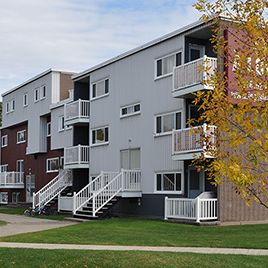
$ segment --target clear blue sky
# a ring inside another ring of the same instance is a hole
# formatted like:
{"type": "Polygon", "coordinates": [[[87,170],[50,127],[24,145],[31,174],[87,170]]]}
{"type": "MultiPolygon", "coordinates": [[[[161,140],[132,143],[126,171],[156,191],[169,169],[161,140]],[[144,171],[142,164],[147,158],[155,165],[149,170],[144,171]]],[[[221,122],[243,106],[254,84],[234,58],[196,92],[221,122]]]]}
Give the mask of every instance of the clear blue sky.
{"type": "Polygon", "coordinates": [[[27,79],[49,68],[67,70],[80,72],[94,65],[167,33],[197,20],[199,16],[192,6],[195,1],[189,0],[127,0],[123,1],[119,0],[48,0],[44,1],[30,0],[10,0],[6,1],[2,0],[0,12],[0,93],[5,91],[21,83],[27,79]]]}

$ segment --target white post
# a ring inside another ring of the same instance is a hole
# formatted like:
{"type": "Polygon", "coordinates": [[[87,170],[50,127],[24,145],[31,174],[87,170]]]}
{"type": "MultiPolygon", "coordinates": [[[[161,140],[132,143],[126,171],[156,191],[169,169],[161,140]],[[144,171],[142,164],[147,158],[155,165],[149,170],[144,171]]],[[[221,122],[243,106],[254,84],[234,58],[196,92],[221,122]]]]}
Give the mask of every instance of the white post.
{"type": "Polygon", "coordinates": [[[198,196],[196,199],[196,220],[199,224],[200,220],[200,199],[198,196]]]}
{"type": "Polygon", "coordinates": [[[95,193],[93,193],[92,206],[92,214],[94,218],[95,216],[95,197],[96,197],[95,193]]]}
{"type": "Polygon", "coordinates": [[[81,160],[81,146],[79,143],[78,148],[78,164],[80,164],[81,160]]]}
{"type": "Polygon", "coordinates": [[[74,192],[73,195],[73,214],[77,213],[76,212],[76,192],[74,192]]]}
{"type": "Polygon", "coordinates": [[[79,99],[78,102],[78,118],[82,117],[81,116],[81,106],[80,108],[81,99],[79,99]]]}
{"type": "Polygon", "coordinates": [[[60,192],[58,195],[58,213],[60,210],[60,192]]]}
{"type": "Polygon", "coordinates": [[[165,198],[164,207],[164,220],[167,220],[168,219],[167,215],[168,217],[167,213],[168,199],[167,195],[165,198]]]}
{"type": "Polygon", "coordinates": [[[34,210],[35,206],[35,197],[36,195],[34,191],[33,193],[33,198],[32,207],[34,210]]]}
{"type": "Polygon", "coordinates": [[[126,189],[125,188],[125,185],[124,178],[125,180],[124,175],[124,170],[125,169],[121,168],[121,175],[122,173],[121,178],[122,190],[126,189]]]}

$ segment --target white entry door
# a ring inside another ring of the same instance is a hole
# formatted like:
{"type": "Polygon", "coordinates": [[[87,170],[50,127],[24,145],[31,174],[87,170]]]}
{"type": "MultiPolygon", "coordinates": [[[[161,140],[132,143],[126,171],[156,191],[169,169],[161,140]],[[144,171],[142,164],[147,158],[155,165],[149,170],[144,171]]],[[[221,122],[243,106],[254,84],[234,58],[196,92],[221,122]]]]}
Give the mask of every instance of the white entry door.
{"type": "Polygon", "coordinates": [[[30,203],[31,202],[33,201],[33,192],[35,192],[35,175],[27,175],[26,178],[26,202],[30,203]]]}
{"type": "Polygon", "coordinates": [[[140,153],[140,148],[135,148],[137,149],[131,149],[121,150],[120,152],[121,168],[131,170],[136,170],[140,169],[141,166],[140,163],[141,158],[140,153]]]}
{"type": "Polygon", "coordinates": [[[188,197],[191,198],[195,198],[204,191],[204,172],[198,172],[196,168],[192,167],[189,167],[188,170],[188,197]]]}

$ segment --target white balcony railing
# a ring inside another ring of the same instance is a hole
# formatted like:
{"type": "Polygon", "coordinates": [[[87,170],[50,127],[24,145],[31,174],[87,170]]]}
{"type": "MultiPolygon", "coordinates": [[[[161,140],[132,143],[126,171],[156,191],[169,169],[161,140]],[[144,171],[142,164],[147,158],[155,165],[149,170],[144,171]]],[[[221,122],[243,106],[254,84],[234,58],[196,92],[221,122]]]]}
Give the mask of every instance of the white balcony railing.
{"type": "Polygon", "coordinates": [[[6,188],[10,187],[15,188],[13,187],[23,188],[24,186],[24,173],[22,172],[1,172],[0,175],[0,187],[4,187],[6,188]]]}
{"type": "Polygon", "coordinates": [[[193,153],[203,152],[205,153],[209,151],[215,150],[216,136],[216,126],[206,125],[208,124],[204,124],[200,126],[190,128],[186,128],[178,130],[174,130],[172,134],[172,154],[174,155],[178,154],[193,153]]]}
{"type": "Polygon", "coordinates": [[[64,149],[64,166],[67,168],[71,168],[71,166],[75,166],[73,167],[76,168],[83,167],[88,168],[89,162],[89,146],[80,145],[76,145],[78,146],[75,146],[67,148],[64,149]]]}
{"type": "Polygon", "coordinates": [[[87,100],[83,100],[79,99],[70,103],[65,104],[65,121],[68,125],[69,124],[77,122],[88,122],[89,118],[90,111],[89,106],[90,108],[89,103],[91,103],[87,100]]]}
{"type": "Polygon", "coordinates": [[[204,56],[204,57],[187,63],[179,66],[175,67],[173,73],[173,91],[175,91],[183,89],[187,87],[193,86],[201,83],[204,82],[204,88],[208,89],[212,89],[207,85],[205,83],[209,77],[211,75],[216,71],[217,67],[217,58],[215,58],[204,56]]]}
{"type": "Polygon", "coordinates": [[[180,198],[171,198],[165,197],[165,219],[176,219],[193,220],[197,222],[211,220],[217,220],[217,198],[211,198],[203,199],[199,197],[194,199],[180,198]]]}

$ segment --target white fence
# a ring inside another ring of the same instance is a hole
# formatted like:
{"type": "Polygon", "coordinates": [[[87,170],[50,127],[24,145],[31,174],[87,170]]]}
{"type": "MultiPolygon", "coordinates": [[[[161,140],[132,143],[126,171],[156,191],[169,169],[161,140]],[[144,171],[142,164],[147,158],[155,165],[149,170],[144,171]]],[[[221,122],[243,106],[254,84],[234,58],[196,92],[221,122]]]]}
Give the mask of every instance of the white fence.
{"type": "Polygon", "coordinates": [[[126,170],[122,169],[123,176],[122,177],[122,185],[123,191],[141,191],[141,171],[139,170],[126,170]]]}
{"type": "Polygon", "coordinates": [[[198,197],[194,199],[180,198],[171,198],[165,197],[165,219],[175,219],[194,220],[198,222],[206,220],[217,220],[217,198],[202,199],[198,197]]]}
{"type": "Polygon", "coordinates": [[[209,77],[210,76],[216,71],[217,67],[217,58],[215,58],[204,56],[204,57],[187,63],[176,67],[174,68],[173,77],[173,91],[179,90],[180,89],[198,84],[204,82],[205,84],[209,77]]]}
{"type": "Polygon", "coordinates": [[[67,148],[64,148],[64,165],[67,166],[65,165],[82,164],[89,164],[89,146],[79,145],[71,147],[67,148]]]}
{"type": "Polygon", "coordinates": [[[0,175],[0,186],[23,186],[24,184],[24,180],[23,182],[24,177],[24,173],[22,172],[1,172],[0,175]]]}
{"type": "Polygon", "coordinates": [[[65,122],[75,119],[89,119],[89,113],[90,109],[89,108],[90,102],[87,100],[83,100],[79,99],[70,103],[65,104],[65,122]]]}
{"type": "Polygon", "coordinates": [[[209,125],[205,124],[201,126],[194,127],[190,128],[186,128],[173,131],[172,136],[172,154],[178,154],[194,152],[200,152],[208,150],[215,150],[216,136],[216,126],[209,125]]]}

